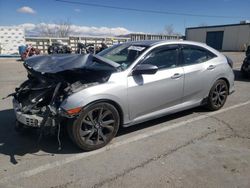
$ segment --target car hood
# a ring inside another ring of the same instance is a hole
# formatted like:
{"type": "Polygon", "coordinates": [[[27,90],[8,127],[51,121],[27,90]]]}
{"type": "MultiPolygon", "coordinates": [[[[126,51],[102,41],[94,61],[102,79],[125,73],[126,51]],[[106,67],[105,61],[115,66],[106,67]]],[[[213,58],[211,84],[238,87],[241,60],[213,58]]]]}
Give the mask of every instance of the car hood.
{"type": "Polygon", "coordinates": [[[94,62],[92,61],[97,61],[100,63],[106,64],[116,69],[121,66],[119,64],[107,59],[97,55],[87,54],[88,55],[78,54],[63,54],[57,55],[59,54],[55,55],[45,55],[33,56],[25,60],[24,65],[27,69],[32,69],[37,72],[48,73],[56,73],[68,70],[79,69],[87,68],[89,66],[94,62]]]}

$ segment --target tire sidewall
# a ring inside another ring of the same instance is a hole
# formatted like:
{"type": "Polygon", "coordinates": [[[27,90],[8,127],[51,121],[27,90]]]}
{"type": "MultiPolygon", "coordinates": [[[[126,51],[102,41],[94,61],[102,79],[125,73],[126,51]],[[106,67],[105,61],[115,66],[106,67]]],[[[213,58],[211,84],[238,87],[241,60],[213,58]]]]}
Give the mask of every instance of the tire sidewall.
{"type": "Polygon", "coordinates": [[[209,93],[208,102],[208,107],[209,109],[214,111],[217,110],[218,110],[223,107],[227,99],[229,89],[227,84],[226,81],[225,81],[221,79],[220,79],[216,81],[212,87],[209,93]],[[223,104],[218,107],[213,104],[212,100],[212,96],[215,88],[219,83],[221,83],[225,85],[226,87],[226,94],[225,99],[223,103],[223,104]]]}
{"type": "Polygon", "coordinates": [[[82,110],[77,118],[71,126],[71,131],[73,140],[78,146],[79,147],[84,150],[87,151],[95,150],[105,146],[106,145],[111,141],[116,134],[119,128],[120,124],[120,119],[119,114],[116,108],[112,105],[108,103],[104,102],[99,102],[86,106],[88,107],[84,107],[84,110],[82,110]],[[80,129],[82,125],[82,120],[88,112],[100,106],[103,106],[111,111],[113,115],[116,122],[114,126],[114,130],[112,134],[107,140],[106,142],[96,145],[90,145],[85,143],[80,135],[80,129]]]}

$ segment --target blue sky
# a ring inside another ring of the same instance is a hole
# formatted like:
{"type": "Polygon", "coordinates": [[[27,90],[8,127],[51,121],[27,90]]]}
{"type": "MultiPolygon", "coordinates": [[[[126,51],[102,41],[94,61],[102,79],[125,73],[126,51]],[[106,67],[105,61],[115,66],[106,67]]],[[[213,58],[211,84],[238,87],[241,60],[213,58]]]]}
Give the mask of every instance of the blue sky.
{"type": "Polygon", "coordinates": [[[92,27],[104,27],[113,28],[120,27],[125,28],[130,31],[140,32],[159,33],[164,30],[165,25],[170,25],[172,24],[176,32],[185,33],[185,27],[197,26],[201,24],[212,25],[238,23],[242,20],[250,19],[250,0],[170,0],[129,0],[125,1],[111,0],[71,0],[80,2],[102,4],[106,5],[124,7],[165,11],[193,14],[230,16],[239,18],[221,18],[201,17],[181,16],[175,15],[157,14],[136,12],[123,10],[118,10],[96,7],[92,7],[80,5],[63,3],[52,0],[0,0],[0,25],[17,25],[27,23],[37,24],[42,22],[49,23],[65,20],[69,20],[73,25],[92,27]],[[36,12],[33,14],[23,13],[16,11],[20,8],[25,6],[31,8],[36,12]]]}

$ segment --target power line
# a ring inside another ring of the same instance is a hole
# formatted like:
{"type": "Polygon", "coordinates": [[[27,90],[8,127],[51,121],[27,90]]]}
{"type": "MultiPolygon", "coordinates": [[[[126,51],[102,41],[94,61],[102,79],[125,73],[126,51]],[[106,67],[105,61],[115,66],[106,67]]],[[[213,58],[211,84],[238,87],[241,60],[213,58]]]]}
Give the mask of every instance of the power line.
{"type": "Polygon", "coordinates": [[[76,1],[62,0],[55,0],[55,1],[63,3],[73,4],[84,5],[82,6],[98,7],[111,9],[122,10],[130,11],[147,13],[160,14],[170,15],[183,16],[200,17],[220,18],[228,18],[232,19],[233,18],[244,19],[247,17],[230,16],[214,15],[196,14],[184,13],[168,11],[153,10],[147,9],[141,9],[125,7],[114,6],[101,4],[92,3],[88,3],[76,1]]]}

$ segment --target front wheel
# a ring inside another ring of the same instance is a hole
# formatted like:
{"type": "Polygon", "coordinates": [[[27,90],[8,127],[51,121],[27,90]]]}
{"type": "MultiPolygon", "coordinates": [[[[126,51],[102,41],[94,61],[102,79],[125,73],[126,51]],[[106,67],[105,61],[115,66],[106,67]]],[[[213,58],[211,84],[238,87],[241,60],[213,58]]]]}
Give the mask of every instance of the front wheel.
{"type": "Polygon", "coordinates": [[[82,150],[89,151],[94,150],[102,147],[108,144],[113,138],[116,134],[119,128],[120,120],[119,114],[116,108],[112,105],[108,103],[104,102],[99,102],[101,103],[96,103],[89,106],[84,109],[79,116],[74,122],[73,125],[68,125],[68,130],[71,136],[71,138],[82,150]]]}
{"type": "Polygon", "coordinates": [[[220,79],[216,81],[211,89],[209,94],[208,99],[207,107],[211,110],[216,111],[214,110],[218,110],[223,107],[226,101],[229,91],[228,86],[225,80],[220,79]]]}

